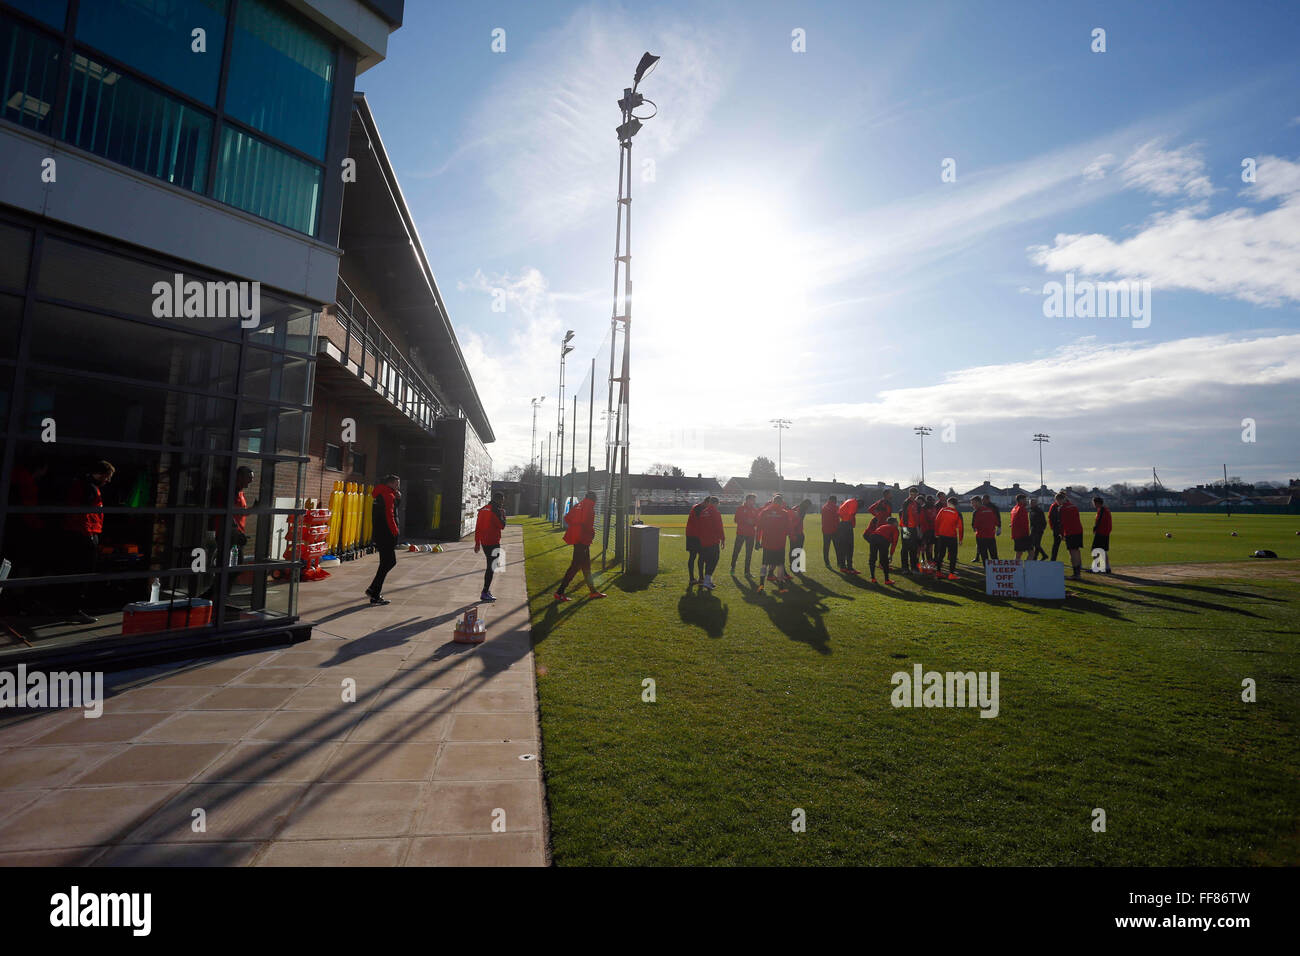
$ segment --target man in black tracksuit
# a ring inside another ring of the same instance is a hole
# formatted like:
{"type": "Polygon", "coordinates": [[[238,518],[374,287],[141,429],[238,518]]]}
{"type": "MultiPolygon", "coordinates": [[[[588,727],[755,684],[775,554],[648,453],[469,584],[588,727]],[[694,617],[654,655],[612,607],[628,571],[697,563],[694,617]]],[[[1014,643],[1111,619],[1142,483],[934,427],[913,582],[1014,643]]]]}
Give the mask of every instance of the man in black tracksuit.
{"type": "Polygon", "coordinates": [[[1061,544],[1064,537],[1059,503],[1054,500],[1048,511],[1047,516],[1048,522],[1053,534],[1053,545],[1050,558],[1051,561],[1056,561],[1061,544]]]}
{"type": "Polygon", "coordinates": [[[396,563],[396,546],[399,533],[398,507],[400,502],[400,479],[395,475],[390,474],[383,477],[373,490],[372,523],[374,544],[379,558],[379,566],[374,578],[365,592],[372,605],[386,605],[391,602],[382,596],[383,584],[387,574],[396,563]]]}
{"type": "Polygon", "coordinates": [[[1046,529],[1046,516],[1036,498],[1031,500],[1030,507],[1030,534],[1032,549],[1029,560],[1038,560],[1048,558],[1047,552],[1042,548],[1042,539],[1046,529]]]}

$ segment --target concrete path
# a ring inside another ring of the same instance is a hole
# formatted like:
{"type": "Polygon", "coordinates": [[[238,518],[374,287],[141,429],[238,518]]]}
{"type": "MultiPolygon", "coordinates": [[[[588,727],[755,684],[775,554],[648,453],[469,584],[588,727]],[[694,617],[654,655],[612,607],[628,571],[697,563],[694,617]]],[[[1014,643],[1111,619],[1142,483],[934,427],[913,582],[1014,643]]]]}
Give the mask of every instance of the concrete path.
{"type": "Polygon", "coordinates": [[[86,719],[80,710],[40,713],[0,725],[0,865],[546,865],[548,852],[535,683],[523,570],[522,529],[511,525],[502,539],[511,564],[493,585],[499,603],[482,606],[490,630],[484,645],[452,643],[453,622],[479,597],[484,559],[463,542],[441,554],[401,553],[385,588],[392,605],[371,609],[361,595],[377,564],[373,556],[346,564],[323,582],[304,582],[300,589],[300,615],[318,623],[310,641],[282,650],[252,652],[203,662],[104,675],[111,686],[102,718],[86,719]],[[355,682],[355,702],[343,702],[348,682],[355,682]]]}

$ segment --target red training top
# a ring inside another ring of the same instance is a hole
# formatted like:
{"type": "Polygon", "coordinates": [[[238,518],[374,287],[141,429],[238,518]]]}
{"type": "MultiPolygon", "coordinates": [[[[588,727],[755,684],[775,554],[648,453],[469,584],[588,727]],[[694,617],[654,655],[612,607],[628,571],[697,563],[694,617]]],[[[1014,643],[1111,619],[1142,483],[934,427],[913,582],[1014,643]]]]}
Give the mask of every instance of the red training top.
{"type": "Polygon", "coordinates": [[[858,509],[857,498],[848,498],[838,507],[838,516],[840,521],[847,521],[853,528],[856,524],[856,516],[858,509]]]}
{"type": "MultiPolygon", "coordinates": [[[[371,493],[375,503],[381,507],[386,529],[389,535],[396,538],[400,532],[396,522],[395,513],[397,495],[393,488],[381,483],[375,486],[371,493]]],[[[480,511],[480,528],[482,523],[482,515],[480,511]]],[[[378,521],[375,525],[378,529],[378,521]]],[[[499,543],[499,537],[495,543],[499,543]]]]}
{"type": "Polygon", "coordinates": [[[891,557],[894,553],[898,542],[899,536],[898,528],[893,525],[886,523],[880,525],[871,533],[887,539],[890,543],[889,553],[891,557]]]}
{"type": "Polygon", "coordinates": [[[960,513],[952,507],[946,505],[938,511],[935,518],[935,532],[937,537],[957,537],[959,541],[964,540],[964,521],[960,513]]]}
{"type": "Polygon", "coordinates": [[[821,527],[823,534],[832,534],[837,530],[838,524],[838,505],[828,502],[821,507],[821,527]]]}
{"type": "Polygon", "coordinates": [[[1079,510],[1072,502],[1068,501],[1060,505],[1060,511],[1062,530],[1063,535],[1083,534],[1083,530],[1079,510]]]}
{"type": "Polygon", "coordinates": [[[1108,535],[1111,533],[1112,525],[1112,520],[1111,511],[1103,505],[1097,509],[1093,530],[1095,534],[1108,535]]]}
{"type": "Polygon", "coordinates": [[[764,549],[783,550],[786,543],[786,539],[790,529],[790,519],[789,510],[782,506],[775,506],[769,505],[762,510],[758,522],[759,541],[764,549]]]}
{"type": "MultiPolygon", "coordinates": [[[[590,545],[594,539],[595,529],[595,501],[584,497],[581,501],[571,507],[564,517],[567,527],[563,539],[567,544],[576,545],[590,545]]],[[[483,516],[480,511],[480,521],[483,516]]]]}
{"type": "Polygon", "coordinates": [[[501,539],[501,532],[505,525],[498,514],[488,505],[478,510],[475,534],[475,544],[484,547],[494,547],[500,545],[501,539]]]}
{"type": "Polygon", "coordinates": [[[65,520],[65,527],[70,531],[83,535],[100,534],[103,529],[103,499],[100,487],[87,477],[74,482],[69,492],[68,503],[72,505],[90,505],[89,513],[66,515],[65,520]]]}
{"type": "Polygon", "coordinates": [[[974,511],[971,521],[972,527],[975,531],[977,539],[988,539],[996,536],[997,518],[992,509],[981,506],[974,511]]]}
{"type": "Polygon", "coordinates": [[[735,512],[734,519],[738,535],[751,538],[756,532],[759,509],[753,506],[742,503],[735,512]]]}
{"type": "Polygon", "coordinates": [[[722,516],[718,509],[711,505],[707,505],[698,509],[697,529],[696,534],[699,538],[702,547],[710,547],[714,545],[725,543],[725,531],[722,516]]]}
{"type": "Polygon", "coordinates": [[[920,510],[918,526],[924,532],[932,532],[934,528],[934,518],[938,508],[934,505],[924,505],[920,510]]]}
{"type": "Polygon", "coordinates": [[[1010,515],[1010,532],[1013,539],[1029,536],[1030,532],[1029,514],[1026,506],[1018,503],[1012,509],[1010,515]]]}

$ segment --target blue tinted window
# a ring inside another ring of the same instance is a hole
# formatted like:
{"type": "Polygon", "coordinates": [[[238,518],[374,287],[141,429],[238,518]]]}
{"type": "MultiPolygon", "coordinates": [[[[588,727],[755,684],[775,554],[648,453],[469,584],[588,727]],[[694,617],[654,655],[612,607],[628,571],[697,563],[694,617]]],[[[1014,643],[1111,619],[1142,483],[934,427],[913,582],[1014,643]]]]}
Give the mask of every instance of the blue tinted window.
{"type": "Polygon", "coordinates": [[[231,127],[223,127],[214,194],[216,199],[309,235],[314,235],[322,183],[322,169],[231,127]]]}
{"type": "Polygon", "coordinates": [[[65,24],[67,8],[67,0],[5,0],[12,6],[61,30],[65,24]]]}
{"type": "Polygon", "coordinates": [[[227,83],[225,110],[229,115],[313,157],[324,159],[335,68],[335,46],[327,36],[291,11],[270,6],[262,0],[241,0],[236,18],[227,83]]]}
{"type": "Polygon", "coordinates": [[[62,138],[98,155],[197,192],[204,191],[206,167],[212,135],[212,120],[192,107],[133,78],[114,71],[80,54],[74,56],[62,138]]]}
{"type": "Polygon", "coordinates": [[[226,0],[96,0],[79,4],[76,25],[77,38],[144,74],[209,105],[215,105],[226,24],[226,0]],[[205,52],[194,52],[194,29],[204,29],[205,52]]]}
{"type": "Polygon", "coordinates": [[[4,118],[42,132],[49,132],[51,123],[51,107],[56,94],[59,46],[55,41],[36,31],[21,26],[7,18],[0,19],[0,113],[4,118]]]}

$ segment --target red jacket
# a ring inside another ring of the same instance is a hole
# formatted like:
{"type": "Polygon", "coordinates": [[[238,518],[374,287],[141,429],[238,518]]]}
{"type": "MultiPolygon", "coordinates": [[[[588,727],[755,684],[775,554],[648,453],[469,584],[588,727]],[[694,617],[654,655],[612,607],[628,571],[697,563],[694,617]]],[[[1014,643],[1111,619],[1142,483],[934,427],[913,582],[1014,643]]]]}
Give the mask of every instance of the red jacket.
{"type": "Polygon", "coordinates": [[[878,525],[870,534],[878,535],[886,539],[890,542],[889,554],[892,556],[896,549],[899,537],[899,529],[893,525],[886,523],[878,525]]]}
{"type": "Polygon", "coordinates": [[[693,514],[698,514],[695,534],[699,539],[702,547],[710,547],[714,545],[725,543],[725,531],[721,513],[713,505],[703,505],[693,509],[693,514]]]}
{"type": "Polygon", "coordinates": [[[832,534],[838,529],[838,505],[828,502],[821,507],[821,527],[823,534],[832,534]]]}
{"type": "Polygon", "coordinates": [[[976,534],[977,539],[988,539],[996,536],[997,522],[997,515],[990,508],[982,506],[974,511],[971,520],[971,525],[976,534]]]}
{"type": "Polygon", "coordinates": [[[960,513],[950,506],[946,506],[937,512],[935,519],[935,532],[937,537],[957,537],[959,541],[964,540],[964,521],[960,513]]]}
{"type": "Polygon", "coordinates": [[[103,529],[103,499],[100,487],[88,477],[76,480],[71,486],[68,499],[69,505],[89,506],[88,512],[81,514],[70,514],[65,516],[65,529],[83,535],[100,534],[103,529]]]}
{"type": "Polygon", "coordinates": [[[838,507],[838,516],[840,521],[848,521],[851,527],[855,527],[856,523],[856,516],[858,509],[857,498],[848,498],[838,507]]]}
{"type": "Polygon", "coordinates": [[[904,528],[920,528],[920,514],[924,505],[919,499],[914,499],[905,500],[900,509],[900,526],[904,528]]]}
{"type": "Polygon", "coordinates": [[[788,510],[790,525],[790,529],[789,533],[792,540],[798,537],[804,537],[804,515],[796,508],[788,510]]]}
{"type": "MultiPolygon", "coordinates": [[[[594,539],[595,531],[595,501],[584,497],[581,501],[571,507],[563,518],[567,526],[563,539],[568,545],[590,545],[594,539]]],[[[480,512],[480,523],[484,513],[480,512]]],[[[499,529],[497,534],[499,542],[499,529]]]]}
{"type": "Polygon", "coordinates": [[[756,534],[759,509],[753,506],[742,503],[737,509],[734,516],[737,536],[752,537],[756,534]]]}
{"type": "Polygon", "coordinates": [[[791,524],[789,510],[782,506],[767,505],[761,512],[758,521],[758,531],[760,544],[764,549],[780,550],[784,549],[791,524]]]}
{"type": "Polygon", "coordinates": [[[1083,534],[1083,530],[1079,510],[1073,503],[1067,501],[1061,505],[1059,510],[1063,535],[1083,534]]]}
{"type": "Polygon", "coordinates": [[[478,511],[475,533],[475,544],[484,547],[494,547],[499,545],[501,540],[501,532],[505,526],[505,522],[497,512],[488,505],[478,511]]]}
{"type": "Polygon", "coordinates": [[[934,529],[934,521],[935,515],[938,509],[933,505],[925,505],[920,510],[920,514],[918,526],[924,532],[932,532],[934,529]]]}
{"type": "Polygon", "coordinates": [[[372,494],[374,501],[372,506],[373,514],[373,527],[377,536],[395,539],[400,533],[396,518],[396,509],[399,496],[393,488],[381,483],[373,487],[372,494]]]}
{"type": "Polygon", "coordinates": [[[1028,508],[1022,504],[1016,504],[1012,509],[1010,515],[1010,533],[1013,539],[1024,537],[1030,535],[1030,528],[1028,508]]]}
{"type": "Polygon", "coordinates": [[[1095,534],[1106,535],[1110,535],[1112,528],[1112,520],[1111,511],[1103,505],[1097,511],[1093,530],[1095,534]]]}
{"type": "Polygon", "coordinates": [[[700,534],[700,512],[702,509],[702,503],[691,507],[686,523],[684,533],[687,538],[698,538],[700,534]]]}

